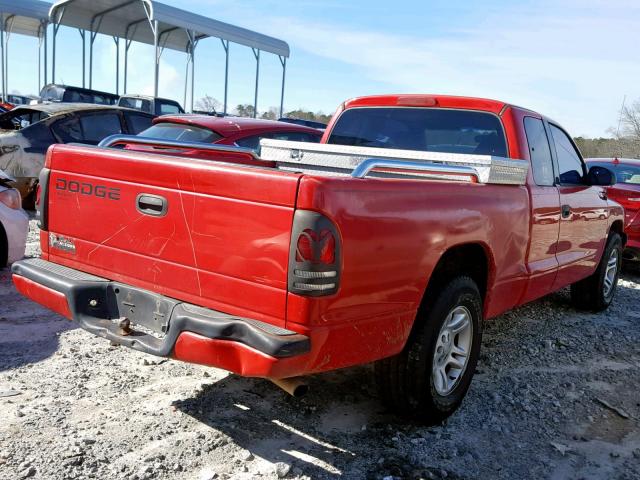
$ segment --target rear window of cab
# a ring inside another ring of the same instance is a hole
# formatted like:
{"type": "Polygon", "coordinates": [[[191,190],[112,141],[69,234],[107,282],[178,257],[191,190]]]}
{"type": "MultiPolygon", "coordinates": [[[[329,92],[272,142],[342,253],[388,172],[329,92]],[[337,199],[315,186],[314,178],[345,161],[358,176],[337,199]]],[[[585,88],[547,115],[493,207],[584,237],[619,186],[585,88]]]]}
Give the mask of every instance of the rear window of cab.
{"type": "Polygon", "coordinates": [[[489,155],[507,157],[507,146],[503,127],[499,118],[492,113],[468,110],[404,107],[366,107],[347,109],[342,113],[333,128],[327,143],[334,144],[451,153],[489,155]]]}

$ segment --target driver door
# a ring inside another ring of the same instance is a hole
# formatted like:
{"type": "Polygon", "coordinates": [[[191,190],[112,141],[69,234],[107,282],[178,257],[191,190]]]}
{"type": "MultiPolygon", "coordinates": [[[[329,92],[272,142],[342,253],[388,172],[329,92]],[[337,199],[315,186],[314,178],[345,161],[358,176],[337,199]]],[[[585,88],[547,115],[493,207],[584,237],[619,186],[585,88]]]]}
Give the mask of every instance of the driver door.
{"type": "Polygon", "coordinates": [[[563,129],[553,123],[545,122],[552,146],[552,153],[557,172],[556,183],[559,192],[561,216],[556,256],[558,263],[558,271],[554,285],[554,291],[589,276],[596,268],[605,245],[609,220],[609,213],[606,193],[604,187],[587,185],[587,172],[586,165],[571,138],[563,129]]]}

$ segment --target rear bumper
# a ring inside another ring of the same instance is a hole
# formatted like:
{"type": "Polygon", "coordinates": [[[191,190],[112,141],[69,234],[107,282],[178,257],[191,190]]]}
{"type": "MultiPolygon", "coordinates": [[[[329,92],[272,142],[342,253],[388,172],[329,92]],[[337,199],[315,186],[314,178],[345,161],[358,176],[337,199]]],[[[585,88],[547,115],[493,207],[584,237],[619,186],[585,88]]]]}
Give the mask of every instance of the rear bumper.
{"type": "Polygon", "coordinates": [[[29,259],[13,263],[13,280],[20,293],[68,318],[76,321],[85,330],[119,344],[150,354],[218,367],[246,376],[282,378],[300,374],[306,364],[305,358],[310,351],[310,341],[307,336],[259,321],[230,315],[186,303],[39,259],[29,259]],[[130,323],[130,328],[121,328],[125,317],[130,323]]]}

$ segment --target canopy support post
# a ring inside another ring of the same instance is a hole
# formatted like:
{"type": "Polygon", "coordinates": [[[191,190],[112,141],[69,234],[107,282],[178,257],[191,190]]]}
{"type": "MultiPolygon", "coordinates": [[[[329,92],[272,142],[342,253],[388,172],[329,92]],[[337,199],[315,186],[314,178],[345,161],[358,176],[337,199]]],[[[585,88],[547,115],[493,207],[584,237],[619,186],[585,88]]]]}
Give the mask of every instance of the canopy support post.
{"type": "Polygon", "coordinates": [[[47,35],[48,21],[42,20],[39,27],[38,32],[38,90],[40,91],[47,82],[47,60],[46,62],[47,54],[47,40],[46,42],[47,35]],[[43,61],[43,44],[44,46],[44,84],[42,83],[43,73],[42,65],[43,61]]]}
{"type": "Polygon", "coordinates": [[[44,82],[43,86],[48,84],[48,24],[49,23],[45,22],[44,27],[44,82]]]}
{"type": "Polygon", "coordinates": [[[5,73],[5,67],[4,44],[4,39],[5,35],[4,28],[4,19],[0,15],[0,58],[1,66],[2,88],[2,101],[6,103],[6,94],[5,73]]]}
{"type": "Polygon", "coordinates": [[[116,48],[116,92],[115,90],[116,95],[119,95],[119,88],[120,70],[119,72],[120,66],[120,38],[114,36],[113,38],[116,48]]]}
{"type": "Polygon", "coordinates": [[[5,65],[3,82],[4,86],[4,101],[6,101],[6,96],[9,92],[8,78],[9,76],[9,64],[8,60],[9,42],[12,31],[13,25],[15,18],[12,14],[5,20],[3,28],[5,36],[4,37],[4,61],[5,65]]]}
{"type": "Polygon", "coordinates": [[[56,59],[56,42],[57,34],[61,24],[65,12],[65,8],[63,6],[60,10],[56,10],[53,16],[53,33],[52,56],[52,83],[55,83],[56,59]]]}
{"type": "Polygon", "coordinates": [[[224,110],[223,112],[225,116],[227,114],[228,98],[228,84],[229,62],[229,49],[230,45],[228,40],[221,39],[222,44],[225,51],[225,69],[224,92],[224,110]]]}
{"type": "Polygon", "coordinates": [[[258,96],[259,75],[260,59],[260,49],[252,48],[254,55],[256,59],[256,73],[255,86],[254,107],[253,118],[257,118],[258,96]]]}
{"type": "Polygon", "coordinates": [[[84,89],[86,85],[86,40],[85,42],[86,35],[86,31],[82,29],[78,29],[78,31],[81,37],[82,41],[82,85],[84,89]]]}
{"type": "Polygon", "coordinates": [[[282,67],[282,83],[281,92],[280,109],[279,118],[283,118],[283,106],[285,89],[286,67],[286,57],[280,56],[279,57],[282,67]]]}
{"type": "Polygon", "coordinates": [[[159,69],[160,57],[159,34],[159,22],[155,19],[152,24],[153,25],[154,43],[155,66],[154,67],[154,97],[158,97],[159,93],[159,69]]]}
{"type": "Polygon", "coordinates": [[[125,33],[125,44],[124,67],[124,94],[127,94],[128,90],[128,56],[131,45],[139,24],[148,20],[146,18],[128,24],[125,33]],[[133,26],[133,32],[130,36],[130,31],[133,26]]]}

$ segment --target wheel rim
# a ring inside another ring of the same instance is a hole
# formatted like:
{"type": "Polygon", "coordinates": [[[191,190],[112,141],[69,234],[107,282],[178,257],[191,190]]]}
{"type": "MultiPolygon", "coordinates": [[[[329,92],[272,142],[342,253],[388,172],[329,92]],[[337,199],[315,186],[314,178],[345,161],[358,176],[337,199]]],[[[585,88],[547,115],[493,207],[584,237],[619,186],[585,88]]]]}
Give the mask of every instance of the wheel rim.
{"type": "Polygon", "coordinates": [[[609,297],[613,291],[615,284],[617,276],[618,268],[618,263],[619,257],[618,252],[615,248],[611,253],[611,254],[608,260],[604,278],[604,296],[609,297]]]}
{"type": "Polygon", "coordinates": [[[437,393],[442,396],[448,395],[459,383],[466,369],[470,355],[473,337],[473,323],[470,311],[465,306],[456,306],[447,316],[439,333],[434,352],[432,375],[434,387],[437,393]]]}

